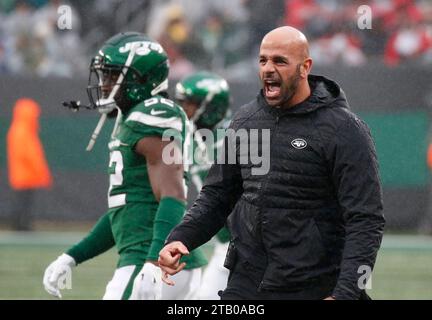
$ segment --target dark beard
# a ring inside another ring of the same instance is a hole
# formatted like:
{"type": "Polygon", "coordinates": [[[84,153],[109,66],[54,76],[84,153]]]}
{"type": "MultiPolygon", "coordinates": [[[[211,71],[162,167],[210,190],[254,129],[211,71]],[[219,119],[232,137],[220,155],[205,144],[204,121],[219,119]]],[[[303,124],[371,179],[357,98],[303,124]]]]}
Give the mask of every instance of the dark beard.
{"type": "Polygon", "coordinates": [[[300,69],[301,65],[299,63],[296,68],[296,72],[295,73],[290,79],[291,84],[290,85],[288,89],[288,97],[281,102],[280,105],[283,106],[287,104],[290,101],[297,91],[299,84],[299,83],[301,79],[300,74],[300,69]]]}

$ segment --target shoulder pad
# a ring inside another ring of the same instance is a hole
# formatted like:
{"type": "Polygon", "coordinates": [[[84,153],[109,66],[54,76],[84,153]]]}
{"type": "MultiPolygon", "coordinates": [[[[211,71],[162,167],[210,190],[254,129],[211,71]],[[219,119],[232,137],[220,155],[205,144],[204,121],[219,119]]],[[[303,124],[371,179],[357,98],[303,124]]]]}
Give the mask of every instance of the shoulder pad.
{"type": "Polygon", "coordinates": [[[161,97],[155,96],[140,103],[131,109],[125,120],[126,124],[132,127],[140,126],[141,125],[168,129],[170,128],[175,129],[181,132],[183,129],[183,124],[186,116],[182,108],[176,104],[171,100],[161,97]]]}

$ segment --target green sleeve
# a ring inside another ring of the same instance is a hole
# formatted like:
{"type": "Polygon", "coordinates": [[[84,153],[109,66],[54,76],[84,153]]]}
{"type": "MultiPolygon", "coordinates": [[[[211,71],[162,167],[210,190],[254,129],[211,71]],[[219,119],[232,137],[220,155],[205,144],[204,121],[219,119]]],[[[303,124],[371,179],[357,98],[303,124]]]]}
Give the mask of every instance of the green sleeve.
{"type": "Polygon", "coordinates": [[[163,247],[166,239],[168,235],[171,231],[183,218],[186,207],[185,202],[175,198],[171,197],[163,197],[160,201],[158,209],[156,213],[153,232],[153,237],[148,256],[147,257],[147,261],[152,260],[154,261],[158,259],[159,253],[163,247]]]}
{"type": "Polygon", "coordinates": [[[66,253],[74,258],[76,263],[79,264],[105,252],[114,246],[115,242],[113,237],[109,215],[106,214],[100,218],[86,237],[69,249],[66,253]]]}
{"type": "Polygon", "coordinates": [[[221,228],[223,229],[218,230],[220,231],[216,234],[217,239],[222,243],[225,243],[230,241],[231,236],[229,230],[225,227],[221,228]]]}

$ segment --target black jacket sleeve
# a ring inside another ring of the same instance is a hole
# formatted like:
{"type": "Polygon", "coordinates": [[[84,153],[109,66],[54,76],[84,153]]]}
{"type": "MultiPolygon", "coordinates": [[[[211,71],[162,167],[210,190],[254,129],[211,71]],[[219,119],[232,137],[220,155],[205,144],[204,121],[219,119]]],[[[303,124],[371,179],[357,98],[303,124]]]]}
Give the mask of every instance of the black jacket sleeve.
{"type": "Polygon", "coordinates": [[[347,119],[337,132],[337,136],[330,144],[329,155],[332,171],[331,173],[339,204],[342,209],[342,213],[345,226],[345,243],[338,281],[332,295],[337,299],[358,299],[361,292],[365,287],[365,272],[372,272],[378,251],[381,244],[385,222],[382,211],[383,207],[382,200],[382,190],[379,176],[377,158],[375,148],[367,125],[359,119],[355,117],[347,119]]]}
{"type": "Polygon", "coordinates": [[[236,155],[236,143],[225,137],[223,149],[224,151],[216,163],[211,168],[197,199],[180,224],[172,230],[165,243],[176,241],[180,241],[190,250],[194,249],[210,240],[224,225],[227,218],[243,191],[242,186],[242,180],[239,166],[229,161],[229,155],[236,155]]]}

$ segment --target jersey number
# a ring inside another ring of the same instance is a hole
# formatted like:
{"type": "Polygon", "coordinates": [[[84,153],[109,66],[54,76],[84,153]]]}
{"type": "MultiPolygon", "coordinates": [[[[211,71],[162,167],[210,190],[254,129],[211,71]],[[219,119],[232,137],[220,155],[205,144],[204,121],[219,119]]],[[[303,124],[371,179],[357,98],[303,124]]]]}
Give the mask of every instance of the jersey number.
{"type": "Polygon", "coordinates": [[[108,207],[111,208],[122,206],[126,204],[126,194],[124,193],[122,194],[110,195],[113,187],[121,186],[123,182],[123,177],[122,173],[123,167],[123,159],[122,155],[120,151],[112,151],[110,158],[109,167],[114,166],[114,173],[110,175],[110,183],[108,193],[108,207]]]}
{"type": "Polygon", "coordinates": [[[144,105],[145,107],[149,107],[160,102],[161,103],[166,105],[172,108],[174,107],[174,102],[170,100],[163,98],[151,98],[144,101],[144,105]]]}

